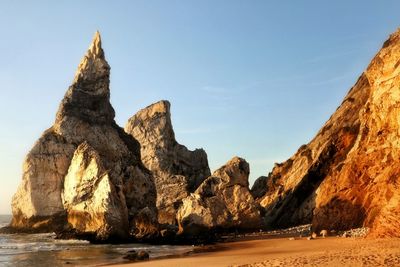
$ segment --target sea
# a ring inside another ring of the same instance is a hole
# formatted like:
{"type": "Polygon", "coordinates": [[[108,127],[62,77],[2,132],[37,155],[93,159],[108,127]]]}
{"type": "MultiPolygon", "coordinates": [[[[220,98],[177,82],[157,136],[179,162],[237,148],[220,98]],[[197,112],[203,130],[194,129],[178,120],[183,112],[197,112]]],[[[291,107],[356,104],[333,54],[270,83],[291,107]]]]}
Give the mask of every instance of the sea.
{"type": "MultiPolygon", "coordinates": [[[[55,239],[55,233],[45,233],[41,234],[0,234],[0,266],[34,267],[38,266],[42,267],[73,266],[102,266],[115,263],[121,263],[130,262],[122,258],[131,250],[139,251],[143,250],[148,252],[151,259],[187,253],[193,250],[193,246],[181,246],[161,245],[139,244],[135,243],[129,244],[92,244],[87,241],[77,240],[63,240],[55,239]]],[[[11,215],[0,215],[0,227],[7,226],[11,220],[11,215]]]]}

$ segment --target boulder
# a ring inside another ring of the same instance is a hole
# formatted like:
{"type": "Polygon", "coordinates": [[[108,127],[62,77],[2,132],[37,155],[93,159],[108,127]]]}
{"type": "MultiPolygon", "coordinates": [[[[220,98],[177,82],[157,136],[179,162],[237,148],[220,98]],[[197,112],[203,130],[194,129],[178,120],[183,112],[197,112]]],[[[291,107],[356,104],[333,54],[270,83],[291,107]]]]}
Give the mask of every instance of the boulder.
{"type": "Polygon", "coordinates": [[[64,187],[62,193],[63,204],[68,216],[68,221],[76,232],[96,235],[96,239],[101,240],[124,238],[128,230],[128,212],[126,206],[124,197],[119,195],[115,187],[112,183],[108,172],[105,168],[101,158],[97,152],[85,141],[76,149],[64,181],[64,187]]]}
{"type": "Polygon", "coordinates": [[[251,189],[251,193],[254,198],[256,199],[261,197],[266,194],[267,190],[268,191],[267,187],[268,181],[268,177],[266,176],[262,176],[257,179],[256,180],[251,189]]]}
{"type": "Polygon", "coordinates": [[[141,110],[129,119],[125,127],[125,131],[139,141],[141,148],[141,158],[143,163],[153,174],[155,181],[157,193],[157,197],[158,219],[160,223],[167,224],[176,224],[176,213],[184,198],[196,189],[202,181],[210,175],[210,172],[207,159],[207,155],[203,149],[198,149],[191,151],[184,146],[177,143],[171,120],[170,103],[164,100],[153,104],[141,110]]]}
{"type": "MultiPolygon", "coordinates": [[[[399,92],[400,80],[400,30],[392,34],[349,92],[340,106],[308,145],[303,145],[290,159],[281,164],[277,164],[269,175],[266,183],[256,182],[257,186],[266,187],[266,193],[262,196],[257,196],[257,200],[264,209],[267,226],[277,228],[309,223],[312,222],[313,231],[330,230],[344,230],[361,227],[371,227],[371,236],[399,236],[400,196],[399,175],[400,141],[400,96],[399,92]]],[[[259,192],[264,189],[252,189],[259,192]]]]}
{"type": "Polygon", "coordinates": [[[12,204],[13,216],[11,227],[22,230],[27,229],[41,231],[57,231],[64,228],[67,223],[71,224],[76,232],[83,234],[95,232],[98,238],[103,239],[111,236],[128,237],[129,233],[139,233],[136,237],[140,238],[142,233],[149,231],[145,228],[154,229],[154,225],[145,225],[136,222],[149,221],[147,217],[141,219],[141,215],[157,214],[155,185],[151,174],[143,165],[140,158],[140,145],[133,137],[127,134],[114,121],[115,112],[110,103],[110,93],[109,86],[110,68],[105,58],[100,36],[97,32],[89,49],[79,65],[75,78],[61,102],[54,125],[44,133],[34,146],[25,159],[22,182],[13,198],[12,204]]]}
{"type": "Polygon", "coordinates": [[[182,201],[183,203],[178,212],[177,217],[179,225],[179,233],[184,235],[193,236],[201,235],[210,231],[246,230],[258,228],[260,225],[260,214],[255,201],[250,193],[248,188],[249,164],[243,159],[235,157],[225,165],[216,171],[202,183],[196,191],[182,201]]]}

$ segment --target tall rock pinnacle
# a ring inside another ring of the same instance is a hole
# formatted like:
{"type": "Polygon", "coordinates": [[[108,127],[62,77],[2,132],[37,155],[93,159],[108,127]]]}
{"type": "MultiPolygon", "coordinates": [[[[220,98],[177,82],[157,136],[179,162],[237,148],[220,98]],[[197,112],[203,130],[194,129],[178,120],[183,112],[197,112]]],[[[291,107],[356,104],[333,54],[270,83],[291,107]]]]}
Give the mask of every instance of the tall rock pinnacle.
{"type": "MultiPolygon", "coordinates": [[[[77,71],[75,75],[74,83],[78,83],[84,80],[88,81],[103,77],[109,78],[110,71],[110,67],[105,58],[104,52],[102,48],[101,37],[99,31],[96,31],[95,36],[94,34],[93,40],[86,54],[81,61],[78,67],[77,71]]],[[[106,93],[101,90],[93,93],[97,94],[98,93],[106,93]]],[[[96,88],[99,89],[109,89],[107,88],[96,88]]],[[[91,89],[96,89],[95,87],[91,89]]]]}
{"type": "Polygon", "coordinates": [[[78,235],[99,240],[118,238],[124,239],[132,235],[138,239],[155,233],[157,224],[156,194],[155,185],[151,173],[141,164],[139,143],[114,122],[114,111],[109,101],[110,97],[109,83],[110,69],[101,46],[100,34],[96,32],[92,43],[79,65],[75,78],[60,104],[55,123],[51,128],[44,132],[26,157],[24,164],[22,182],[13,198],[12,206],[13,214],[12,227],[18,230],[41,231],[57,231],[68,226],[78,235]]]}
{"type": "Polygon", "coordinates": [[[87,52],[81,61],[76,72],[73,83],[70,87],[65,96],[57,114],[56,123],[60,123],[65,117],[70,116],[77,117],[91,123],[96,123],[100,124],[107,123],[112,123],[116,114],[109,101],[110,97],[109,83],[110,71],[110,67],[105,58],[104,52],[101,45],[101,40],[100,33],[97,31],[94,36],[93,40],[87,52]]]}

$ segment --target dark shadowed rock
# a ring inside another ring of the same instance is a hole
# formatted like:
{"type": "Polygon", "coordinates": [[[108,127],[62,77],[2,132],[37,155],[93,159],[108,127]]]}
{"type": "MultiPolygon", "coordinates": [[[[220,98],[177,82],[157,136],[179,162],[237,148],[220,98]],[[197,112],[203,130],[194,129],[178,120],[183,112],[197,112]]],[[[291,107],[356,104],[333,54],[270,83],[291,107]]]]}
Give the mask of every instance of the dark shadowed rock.
{"type": "Polygon", "coordinates": [[[127,255],[122,258],[129,260],[130,261],[139,261],[148,260],[149,258],[149,253],[145,251],[141,251],[137,252],[134,250],[130,251],[129,251],[127,255]]]}
{"type": "Polygon", "coordinates": [[[267,188],[268,188],[267,185],[268,177],[266,176],[261,176],[256,180],[251,189],[251,193],[254,198],[256,199],[264,195],[268,191],[267,188]]]}

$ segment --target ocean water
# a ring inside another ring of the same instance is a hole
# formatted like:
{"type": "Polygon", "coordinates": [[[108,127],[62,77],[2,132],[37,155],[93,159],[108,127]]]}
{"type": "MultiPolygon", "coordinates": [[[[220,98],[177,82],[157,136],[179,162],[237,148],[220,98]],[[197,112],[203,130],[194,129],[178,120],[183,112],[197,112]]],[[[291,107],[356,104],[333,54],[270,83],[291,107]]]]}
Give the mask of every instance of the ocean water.
{"type": "MultiPolygon", "coordinates": [[[[145,250],[150,254],[150,258],[155,258],[164,256],[180,254],[192,251],[193,247],[189,246],[152,245],[144,244],[122,244],[118,245],[100,244],[91,244],[87,241],[75,240],[57,240],[52,232],[44,234],[0,234],[0,266],[7,266],[30,267],[41,266],[45,267],[62,266],[99,266],[107,264],[129,262],[122,258],[131,250],[145,250]]],[[[11,221],[11,216],[7,215],[0,215],[0,227],[6,226],[11,221]]]]}

